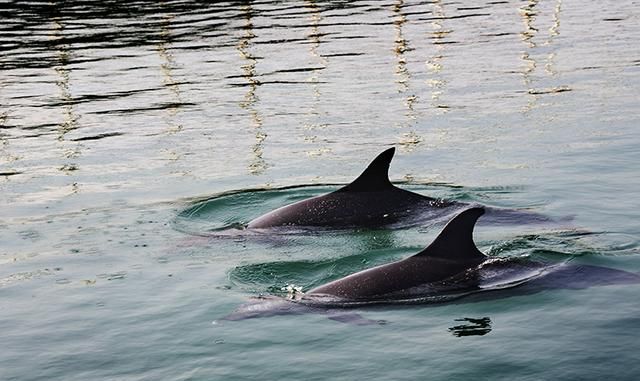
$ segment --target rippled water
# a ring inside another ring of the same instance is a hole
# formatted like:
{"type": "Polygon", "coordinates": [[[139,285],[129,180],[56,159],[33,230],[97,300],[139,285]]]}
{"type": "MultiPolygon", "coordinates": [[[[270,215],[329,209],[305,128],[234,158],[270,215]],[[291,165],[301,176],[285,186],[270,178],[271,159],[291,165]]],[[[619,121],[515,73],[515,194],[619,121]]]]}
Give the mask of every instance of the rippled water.
{"type": "Polygon", "coordinates": [[[0,335],[0,380],[62,379],[476,379],[638,379],[638,285],[563,289],[477,302],[358,310],[365,319],[386,321],[385,325],[361,326],[337,322],[317,313],[211,324],[256,294],[285,295],[288,287],[311,287],[370,266],[403,258],[421,249],[436,235],[438,227],[279,237],[213,237],[200,233],[243,222],[275,206],[351,181],[377,153],[392,145],[399,149],[390,169],[391,179],[435,197],[527,210],[557,219],[572,217],[570,226],[478,227],[475,236],[481,250],[493,256],[520,256],[640,271],[639,174],[640,14],[637,1],[583,2],[562,0],[461,2],[397,1],[195,2],[3,2],[0,11],[0,335]]]}

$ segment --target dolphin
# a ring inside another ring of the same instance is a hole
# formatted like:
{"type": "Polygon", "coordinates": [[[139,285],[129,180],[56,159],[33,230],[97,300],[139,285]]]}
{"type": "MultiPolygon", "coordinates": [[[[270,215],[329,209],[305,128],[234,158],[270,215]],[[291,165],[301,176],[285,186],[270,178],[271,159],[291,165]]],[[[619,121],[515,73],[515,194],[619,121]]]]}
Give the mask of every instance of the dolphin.
{"type": "Polygon", "coordinates": [[[390,181],[388,175],[389,166],[396,149],[392,147],[379,154],[360,175],[351,183],[333,192],[303,200],[274,210],[249,222],[248,229],[279,227],[376,227],[392,224],[410,215],[414,208],[427,207],[440,208],[452,205],[452,203],[423,196],[394,186],[390,181]]]}
{"type": "MultiPolygon", "coordinates": [[[[248,229],[282,228],[286,229],[323,228],[335,229],[397,227],[404,227],[444,221],[454,213],[469,206],[465,203],[428,197],[420,194],[399,188],[390,182],[388,174],[390,164],[396,149],[392,147],[379,154],[353,182],[330,193],[302,200],[276,209],[252,220],[247,225],[248,229]]],[[[541,222],[548,222],[549,218],[533,213],[507,209],[486,208],[494,223],[541,222]]]]}
{"type": "Polygon", "coordinates": [[[334,298],[342,302],[359,301],[371,302],[389,300],[405,300],[422,294],[424,290],[422,286],[439,282],[477,266],[487,260],[487,257],[478,250],[473,240],[472,233],[476,221],[484,212],[484,208],[472,208],[462,212],[447,224],[441,233],[427,248],[412,256],[399,261],[382,265],[358,272],[338,280],[316,287],[308,292],[307,299],[320,297],[324,299],[327,297],[334,298]]]}
{"type": "Polygon", "coordinates": [[[491,258],[482,253],[473,242],[473,229],[479,217],[485,213],[484,207],[473,207],[461,212],[446,225],[434,241],[422,251],[405,259],[364,270],[316,287],[305,293],[297,293],[286,299],[273,296],[261,297],[235,311],[221,320],[239,320],[256,317],[314,312],[326,314],[333,320],[365,325],[371,322],[357,315],[343,312],[349,308],[387,304],[424,304],[448,302],[479,295],[505,296],[531,294],[548,289],[581,289],[597,285],[640,284],[640,274],[610,268],[569,263],[549,263],[520,258],[491,258]]]}

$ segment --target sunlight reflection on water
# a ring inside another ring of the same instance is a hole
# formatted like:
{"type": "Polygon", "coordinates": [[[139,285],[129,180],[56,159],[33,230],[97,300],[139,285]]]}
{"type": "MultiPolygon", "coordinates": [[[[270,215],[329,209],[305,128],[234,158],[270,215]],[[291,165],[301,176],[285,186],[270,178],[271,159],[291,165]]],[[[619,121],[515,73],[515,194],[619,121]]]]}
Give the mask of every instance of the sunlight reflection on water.
{"type": "MultiPolygon", "coordinates": [[[[433,185],[428,194],[515,208],[527,208],[552,217],[575,216],[576,232],[482,228],[482,241],[496,255],[570,256],[589,262],[638,272],[638,171],[639,15],[634,1],[586,3],[573,0],[492,1],[477,4],[399,0],[372,1],[146,2],[3,2],[0,16],[0,291],[10,307],[0,312],[5,350],[0,355],[0,379],[218,378],[305,379],[323,378],[452,379],[474,374],[477,378],[605,378],[614,366],[620,379],[637,379],[634,354],[640,349],[631,332],[637,313],[635,288],[599,287],[583,292],[559,292],[466,306],[370,312],[368,317],[392,322],[371,333],[313,317],[211,327],[210,322],[239,304],[250,292],[317,282],[408,254],[428,241],[431,231],[361,232],[354,238],[320,236],[255,242],[239,239],[216,241],[175,230],[175,222],[194,202],[235,189],[242,191],[312,184],[345,184],[361,171],[363,162],[388,146],[398,147],[392,179],[433,185]]],[[[262,211],[244,209],[241,203],[220,221],[192,219],[188,228],[205,231],[262,211]]]]}

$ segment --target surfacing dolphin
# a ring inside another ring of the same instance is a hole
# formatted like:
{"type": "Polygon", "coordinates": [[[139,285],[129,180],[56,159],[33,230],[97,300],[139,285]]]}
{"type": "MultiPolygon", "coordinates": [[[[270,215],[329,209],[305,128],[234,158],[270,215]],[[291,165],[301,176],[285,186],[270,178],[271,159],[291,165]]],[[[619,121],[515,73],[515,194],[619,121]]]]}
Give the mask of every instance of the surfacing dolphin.
{"type": "Polygon", "coordinates": [[[498,291],[509,291],[506,296],[528,294],[551,288],[580,289],[598,285],[627,284],[640,284],[640,275],[615,269],[586,265],[575,265],[568,263],[551,264],[519,258],[490,258],[479,251],[473,240],[473,229],[477,220],[484,212],[484,208],[474,207],[461,212],[447,224],[439,235],[427,248],[408,258],[361,271],[312,289],[306,293],[287,299],[275,297],[264,297],[242,307],[222,320],[236,320],[274,315],[316,312],[328,314],[331,319],[365,325],[370,322],[356,314],[345,314],[344,309],[383,304],[417,304],[447,302],[473,295],[498,295],[498,291]]]}
{"type": "MultiPolygon", "coordinates": [[[[312,227],[319,227],[333,229],[358,228],[403,227],[445,221],[454,213],[469,206],[469,204],[433,198],[399,188],[391,183],[388,176],[389,167],[396,148],[389,148],[377,156],[362,173],[351,183],[333,192],[296,202],[276,209],[250,221],[247,228],[252,229],[280,228],[289,229],[302,229],[312,227]]],[[[487,208],[489,218],[487,222],[497,223],[540,222],[549,222],[549,218],[533,213],[507,209],[487,208]]]]}

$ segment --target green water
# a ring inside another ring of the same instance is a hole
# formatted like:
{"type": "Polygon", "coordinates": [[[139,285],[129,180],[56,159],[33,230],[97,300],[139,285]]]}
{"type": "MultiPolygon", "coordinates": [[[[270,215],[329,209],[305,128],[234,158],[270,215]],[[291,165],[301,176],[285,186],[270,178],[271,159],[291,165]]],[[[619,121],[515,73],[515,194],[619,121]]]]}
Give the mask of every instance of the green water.
{"type": "Polygon", "coordinates": [[[441,225],[402,229],[256,237],[211,235],[219,229],[244,223],[268,210],[351,181],[383,148],[398,147],[389,174],[398,185],[430,196],[535,212],[567,223],[556,226],[478,226],[474,236],[481,251],[494,256],[540,258],[640,272],[640,173],[639,169],[640,14],[634,1],[591,3],[557,0],[452,3],[407,1],[193,3],[187,2],[5,3],[0,11],[0,258],[0,380],[234,380],[238,379],[523,380],[636,380],[639,376],[640,285],[624,285],[556,290],[464,303],[361,309],[357,313],[380,324],[361,326],[336,322],[321,314],[287,315],[237,321],[218,321],[255,295],[284,295],[287,285],[307,289],[355,271],[409,256],[431,242],[441,225]]]}

